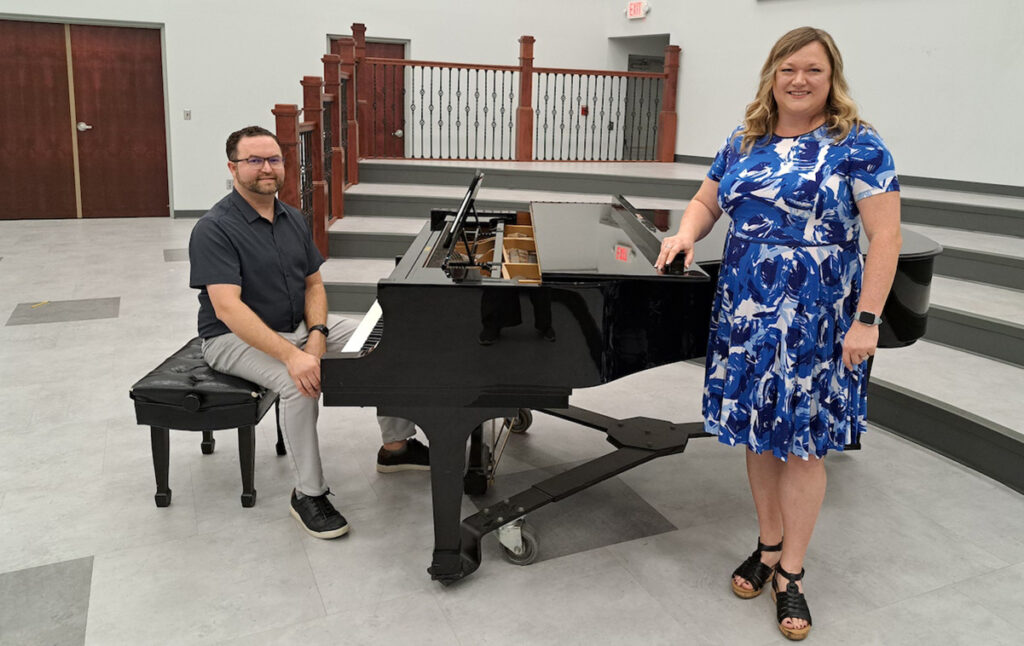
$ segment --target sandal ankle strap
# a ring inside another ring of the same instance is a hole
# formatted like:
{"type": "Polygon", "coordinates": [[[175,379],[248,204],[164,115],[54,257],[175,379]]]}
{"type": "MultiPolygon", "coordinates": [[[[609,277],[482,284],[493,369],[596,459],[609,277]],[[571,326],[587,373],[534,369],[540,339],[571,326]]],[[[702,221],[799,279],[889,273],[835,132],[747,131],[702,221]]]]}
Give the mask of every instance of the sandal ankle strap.
{"type": "Polygon", "coordinates": [[[766,545],[762,543],[759,536],[756,552],[760,554],[762,552],[777,552],[782,550],[783,542],[780,540],[779,544],[773,545],[766,545]]]}
{"type": "Polygon", "coordinates": [[[794,583],[802,579],[806,571],[803,569],[797,574],[793,574],[785,570],[781,565],[781,562],[775,566],[775,571],[787,579],[791,582],[794,583]]]}

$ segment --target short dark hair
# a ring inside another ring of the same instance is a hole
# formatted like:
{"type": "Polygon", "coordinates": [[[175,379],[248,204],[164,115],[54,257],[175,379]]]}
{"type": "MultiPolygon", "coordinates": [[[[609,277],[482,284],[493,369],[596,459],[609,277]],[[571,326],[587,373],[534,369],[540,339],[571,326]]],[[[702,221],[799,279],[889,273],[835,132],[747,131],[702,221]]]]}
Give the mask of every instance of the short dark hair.
{"type": "Polygon", "coordinates": [[[235,156],[237,153],[237,146],[239,141],[243,138],[248,137],[269,136],[281,147],[280,142],[275,134],[259,126],[248,126],[230,134],[226,142],[226,150],[227,158],[231,161],[235,161],[235,156]]]}

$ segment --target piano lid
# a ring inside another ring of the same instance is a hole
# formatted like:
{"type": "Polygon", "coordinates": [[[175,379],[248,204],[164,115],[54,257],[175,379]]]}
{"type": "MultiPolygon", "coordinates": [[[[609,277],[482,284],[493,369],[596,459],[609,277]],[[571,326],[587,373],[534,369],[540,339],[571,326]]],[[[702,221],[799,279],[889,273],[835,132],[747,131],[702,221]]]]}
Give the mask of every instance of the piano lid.
{"type": "Polygon", "coordinates": [[[544,279],[577,280],[600,278],[708,281],[708,275],[695,264],[684,272],[661,274],[653,266],[660,249],[661,239],[666,236],[619,204],[532,202],[531,209],[538,259],[544,279]]]}

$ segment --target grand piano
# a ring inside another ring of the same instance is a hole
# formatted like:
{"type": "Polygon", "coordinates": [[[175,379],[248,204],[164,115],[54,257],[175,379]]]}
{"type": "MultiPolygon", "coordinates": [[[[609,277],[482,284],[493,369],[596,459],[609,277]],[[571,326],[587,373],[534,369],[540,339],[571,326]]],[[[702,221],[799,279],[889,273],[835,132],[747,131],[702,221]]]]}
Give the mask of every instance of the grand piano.
{"type": "MultiPolygon", "coordinates": [[[[677,230],[682,211],[636,209],[621,195],[609,204],[533,203],[528,213],[475,213],[474,200],[482,175],[477,173],[458,210],[434,213],[389,277],[378,282],[377,300],[344,351],[323,356],[321,380],[325,406],[377,406],[378,414],[410,419],[430,439],[434,540],[430,577],[447,585],[472,573],[481,565],[481,538],[492,531],[518,531],[520,520],[530,512],[653,459],[684,451],[690,439],[705,436],[701,423],[680,424],[641,417],[619,420],[569,406],[571,390],[599,385],[639,371],[705,355],[710,311],[727,225],[724,221],[695,248],[695,263],[687,270],[677,263],[662,275],[653,268],[663,238],[677,230]],[[615,451],[536,484],[524,491],[461,521],[461,498],[471,475],[481,470],[480,426],[489,419],[514,418],[527,409],[541,410],[604,432],[615,451]],[[467,472],[467,444],[473,437],[472,448],[467,472]]],[[[910,345],[924,334],[934,258],[942,248],[925,237],[906,230],[896,278],[883,313],[880,348],[910,345]]]]}

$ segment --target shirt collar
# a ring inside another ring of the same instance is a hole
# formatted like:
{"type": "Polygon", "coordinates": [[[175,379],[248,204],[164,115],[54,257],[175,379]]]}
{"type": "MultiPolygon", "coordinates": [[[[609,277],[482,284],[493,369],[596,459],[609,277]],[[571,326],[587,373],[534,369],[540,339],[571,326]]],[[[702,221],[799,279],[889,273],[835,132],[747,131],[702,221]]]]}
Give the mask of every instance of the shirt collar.
{"type": "MultiPolygon", "coordinates": [[[[237,189],[233,188],[230,197],[231,201],[236,208],[246,220],[250,224],[261,218],[258,212],[238,193],[237,189]]],[[[275,197],[274,206],[275,222],[279,216],[287,215],[287,211],[284,207],[283,203],[275,197]]]]}

